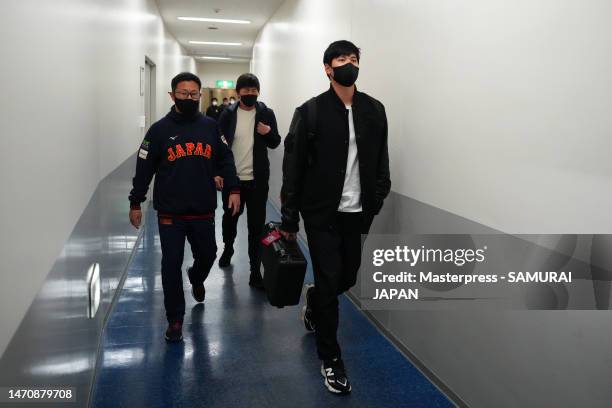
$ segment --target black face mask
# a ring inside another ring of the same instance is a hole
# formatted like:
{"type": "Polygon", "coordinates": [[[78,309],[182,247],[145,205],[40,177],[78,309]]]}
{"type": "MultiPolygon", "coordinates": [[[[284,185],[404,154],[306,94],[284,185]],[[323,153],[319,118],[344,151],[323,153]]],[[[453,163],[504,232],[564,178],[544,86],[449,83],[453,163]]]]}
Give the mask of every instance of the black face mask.
{"type": "Polygon", "coordinates": [[[332,67],[334,75],[333,79],[341,85],[347,87],[349,87],[353,85],[357,79],[359,71],[359,68],[351,63],[346,64],[338,67],[332,67]]]}
{"type": "Polygon", "coordinates": [[[180,113],[188,117],[195,115],[198,110],[199,106],[199,100],[187,99],[179,99],[175,99],[175,104],[178,109],[179,113],[180,113]]]}
{"type": "Polygon", "coordinates": [[[240,97],[240,101],[245,105],[248,107],[251,107],[256,103],[258,95],[243,95],[241,96],[240,97]]]}

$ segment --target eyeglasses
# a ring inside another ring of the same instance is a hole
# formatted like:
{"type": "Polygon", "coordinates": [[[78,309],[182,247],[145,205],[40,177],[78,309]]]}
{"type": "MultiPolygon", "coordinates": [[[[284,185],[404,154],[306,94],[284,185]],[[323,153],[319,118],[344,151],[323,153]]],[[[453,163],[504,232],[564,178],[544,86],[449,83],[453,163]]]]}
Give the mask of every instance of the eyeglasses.
{"type": "Polygon", "coordinates": [[[185,99],[190,98],[195,100],[199,100],[201,98],[201,94],[199,91],[195,91],[189,92],[185,90],[176,90],[174,93],[177,98],[181,99],[185,99]]]}

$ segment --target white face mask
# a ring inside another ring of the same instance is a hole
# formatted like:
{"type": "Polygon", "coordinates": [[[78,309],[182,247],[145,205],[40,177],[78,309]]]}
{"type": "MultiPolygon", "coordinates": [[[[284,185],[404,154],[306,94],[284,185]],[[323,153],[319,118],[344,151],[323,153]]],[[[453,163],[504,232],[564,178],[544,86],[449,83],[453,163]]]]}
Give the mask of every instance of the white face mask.
{"type": "Polygon", "coordinates": [[[212,101],[212,105],[215,106],[217,106],[218,102],[216,101],[212,101]]]}
{"type": "Polygon", "coordinates": [[[236,103],[235,102],[235,100],[234,99],[230,99],[230,104],[236,103]]]}

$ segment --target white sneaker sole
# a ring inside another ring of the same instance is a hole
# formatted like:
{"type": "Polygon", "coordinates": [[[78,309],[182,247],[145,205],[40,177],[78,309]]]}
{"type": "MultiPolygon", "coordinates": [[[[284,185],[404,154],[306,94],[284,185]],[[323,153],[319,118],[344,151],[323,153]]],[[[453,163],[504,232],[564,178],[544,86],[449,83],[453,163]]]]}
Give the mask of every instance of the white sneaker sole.
{"type": "Polygon", "coordinates": [[[170,343],[174,343],[181,342],[183,340],[183,336],[181,334],[181,337],[177,340],[172,340],[168,337],[165,334],[164,336],[165,340],[170,343]]]}

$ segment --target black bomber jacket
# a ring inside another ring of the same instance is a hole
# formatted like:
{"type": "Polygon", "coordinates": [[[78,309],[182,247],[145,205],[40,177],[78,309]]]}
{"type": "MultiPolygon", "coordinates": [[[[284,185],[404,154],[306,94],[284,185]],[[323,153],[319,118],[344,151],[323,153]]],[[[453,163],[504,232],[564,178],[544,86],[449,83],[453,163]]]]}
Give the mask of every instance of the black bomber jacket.
{"type": "MultiPolygon", "coordinates": [[[[283,161],[283,182],[281,192],[282,229],[288,232],[296,232],[299,228],[300,212],[305,222],[316,227],[327,228],[332,222],[340,202],[344,185],[349,143],[348,111],[331,86],[328,91],[321,94],[315,98],[316,108],[315,129],[310,129],[308,109],[309,103],[305,103],[296,109],[285,142],[285,149],[283,161]]],[[[371,216],[378,214],[391,188],[388,149],[388,131],[386,115],[384,107],[380,102],[364,93],[356,90],[353,99],[352,108],[358,154],[361,190],[361,202],[364,215],[371,216]]]]}

